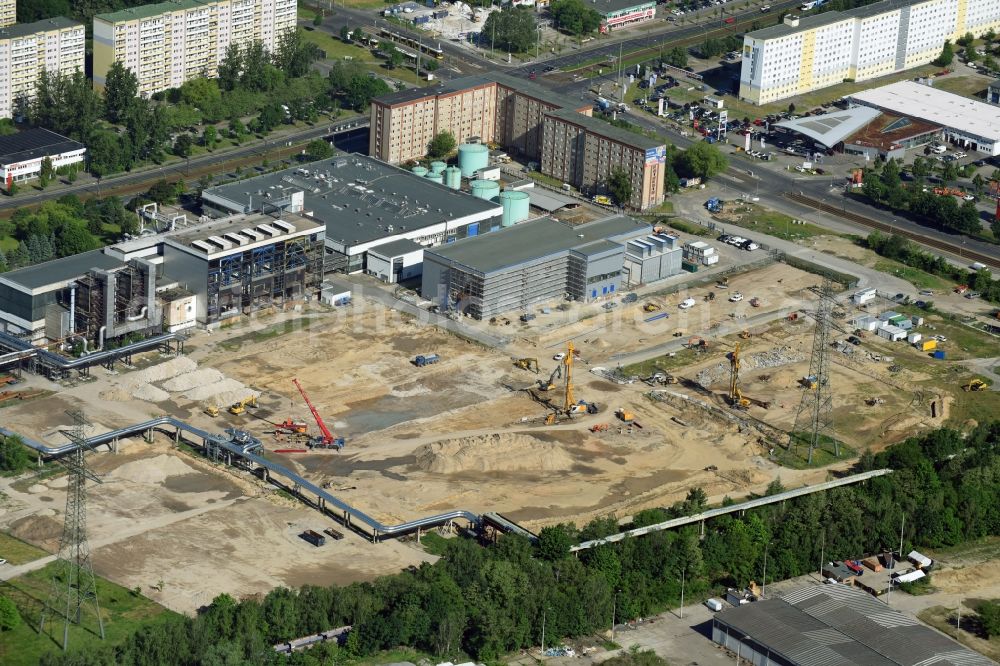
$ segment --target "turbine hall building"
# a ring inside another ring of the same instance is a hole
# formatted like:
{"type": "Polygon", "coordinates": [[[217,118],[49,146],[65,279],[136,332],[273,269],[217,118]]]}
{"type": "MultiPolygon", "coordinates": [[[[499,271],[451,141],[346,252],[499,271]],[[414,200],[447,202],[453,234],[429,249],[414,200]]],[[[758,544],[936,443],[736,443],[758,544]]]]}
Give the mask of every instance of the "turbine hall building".
{"type": "Polygon", "coordinates": [[[845,584],[826,584],[807,587],[773,598],[761,600],[725,610],[714,615],[712,622],[712,641],[734,652],[742,663],[766,666],[995,666],[995,662],[961,645],[945,635],[894,609],[867,593],[845,584]]]}

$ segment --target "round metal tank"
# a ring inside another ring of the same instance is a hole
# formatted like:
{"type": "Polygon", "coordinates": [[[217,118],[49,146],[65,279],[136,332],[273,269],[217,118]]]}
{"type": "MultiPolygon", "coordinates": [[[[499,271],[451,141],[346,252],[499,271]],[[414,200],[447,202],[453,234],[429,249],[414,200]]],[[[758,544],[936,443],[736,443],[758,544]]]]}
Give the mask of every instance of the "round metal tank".
{"type": "Polygon", "coordinates": [[[452,166],[446,169],[444,173],[445,184],[450,188],[455,189],[460,189],[461,185],[461,177],[462,179],[461,171],[458,167],[452,166]]]}
{"type": "Polygon", "coordinates": [[[444,175],[441,173],[435,173],[431,172],[426,175],[426,179],[439,184],[443,184],[444,180],[444,175]]]}
{"type": "Polygon", "coordinates": [[[500,193],[500,187],[498,181],[480,180],[472,180],[470,186],[472,195],[478,198],[486,200],[495,200],[500,193]]]}
{"type": "Polygon", "coordinates": [[[411,171],[414,174],[420,177],[425,177],[429,171],[424,167],[419,165],[412,168],[411,171]]]}
{"type": "Polygon", "coordinates": [[[521,191],[504,191],[499,196],[500,202],[502,206],[502,212],[501,227],[507,227],[512,226],[527,219],[529,215],[530,196],[526,193],[521,191]]]}
{"type": "Polygon", "coordinates": [[[447,167],[447,163],[442,161],[432,161],[430,164],[430,169],[432,173],[439,174],[444,172],[447,167]]]}
{"type": "Polygon", "coordinates": [[[487,167],[489,164],[489,151],[488,147],[482,144],[461,144],[458,148],[458,165],[464,177],[470,178],[480,169],[487,167]]]}

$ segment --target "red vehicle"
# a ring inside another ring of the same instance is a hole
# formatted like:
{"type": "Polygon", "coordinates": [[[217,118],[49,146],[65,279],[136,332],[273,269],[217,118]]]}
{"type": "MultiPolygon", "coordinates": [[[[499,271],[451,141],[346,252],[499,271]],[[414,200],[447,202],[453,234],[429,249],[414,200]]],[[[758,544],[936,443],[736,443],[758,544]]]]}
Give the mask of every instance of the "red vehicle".
{"type": "Polygon", "coordinates": [[[735,17],[727,17],[724,22],[727,24],[731,24],[735,23],[735,17]]]}

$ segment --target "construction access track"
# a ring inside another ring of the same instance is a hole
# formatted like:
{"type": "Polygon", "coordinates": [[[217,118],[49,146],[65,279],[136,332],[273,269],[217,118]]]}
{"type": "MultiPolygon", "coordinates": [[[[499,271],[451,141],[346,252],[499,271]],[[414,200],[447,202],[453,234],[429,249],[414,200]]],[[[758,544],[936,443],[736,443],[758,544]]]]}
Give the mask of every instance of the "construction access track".
{"type": "Polygon", "coordinates": [[[903,227],[884,223],[856,213],[842,209],[832,205],[801,194],[786,191],[783,196],[789,200],[872,229],[904,237],[920,244],[966,258],[973,262],[978,262],[996,269],[1000,269],[1000,261],[996,257],[970,250],[966,247],[956,244],[903,227]]]}

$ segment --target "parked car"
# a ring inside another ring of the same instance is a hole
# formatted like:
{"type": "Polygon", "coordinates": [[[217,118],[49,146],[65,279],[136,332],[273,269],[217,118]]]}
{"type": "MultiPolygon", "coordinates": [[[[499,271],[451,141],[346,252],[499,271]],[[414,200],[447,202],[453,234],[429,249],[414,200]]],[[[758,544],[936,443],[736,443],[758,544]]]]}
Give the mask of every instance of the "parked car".
{"type": "Polygon", "coordinates": [[[687,298],[677,306],[681,309],[689,309],[693,307],[697,302],[692,298],[687,298]]]}
{"type": "Polygon", "coordinates": [[[857,336],[851,335],[853,336],[848,337],[848,342],[854,345],[859,345],[861,344],[861,340],[857,336]]]}
{"type": "Polygon", "coordinates": [[[557,361],[561,361],[565,359],[566,355],[564,352],[559,352],[561,353],[558,353],[553,356],[553,360],[557,361]]]}
{"type": "Polygon", "coordinates": [[[729,301],[732,302],[738,302],[743,300],[743,295],[739,292],[735,292],[729,297],[729,301]]]}

